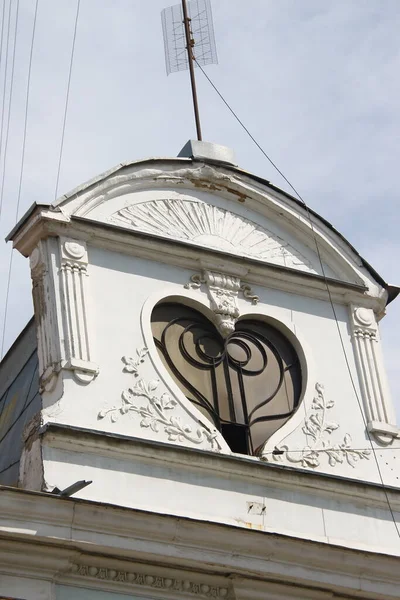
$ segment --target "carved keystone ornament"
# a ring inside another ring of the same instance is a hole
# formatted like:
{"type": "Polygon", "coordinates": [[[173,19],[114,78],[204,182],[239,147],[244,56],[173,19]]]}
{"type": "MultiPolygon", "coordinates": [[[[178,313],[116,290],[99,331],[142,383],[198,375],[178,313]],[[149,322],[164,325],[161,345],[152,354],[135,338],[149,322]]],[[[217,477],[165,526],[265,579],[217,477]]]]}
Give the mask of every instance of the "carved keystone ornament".
{"type": "Polygon", "coordinates": [[[257,304],[259,300],[258,296],[252,293],[251,287],[247,284],[242,284],[238,277],[208,270],[203,270],[202,274],[195,274],[191,277],[191,281],[185,285],[186,289],[194,288],[195,289],[200,288],[201,284],[206,284],[212,310],[216,316],[217,320],[216,324],[219,331],[224,338],[231,334],[235,329],[235,324],[240,315],[237,299],[240,291],[242,292],[244,297],[249,300],[253,304],[257,304]]]}

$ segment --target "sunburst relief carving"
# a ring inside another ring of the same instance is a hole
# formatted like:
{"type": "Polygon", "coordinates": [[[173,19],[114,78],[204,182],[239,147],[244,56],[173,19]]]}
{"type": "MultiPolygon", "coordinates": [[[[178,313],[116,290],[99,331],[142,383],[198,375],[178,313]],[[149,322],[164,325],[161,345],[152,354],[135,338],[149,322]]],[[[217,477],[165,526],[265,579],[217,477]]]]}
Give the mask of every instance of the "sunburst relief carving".
{"type": "Polygon", "coordinates": [[[215,206],[200,202],[178,199],[163,199],[132,205],[121,209],[109,217],[110,222],[144,232],[174,239],[187,241],[199,245],[259,259],[309,272],[315,272],[310,262],[297,250],[286,241],[270,231],[241,216],[215,206]]]}

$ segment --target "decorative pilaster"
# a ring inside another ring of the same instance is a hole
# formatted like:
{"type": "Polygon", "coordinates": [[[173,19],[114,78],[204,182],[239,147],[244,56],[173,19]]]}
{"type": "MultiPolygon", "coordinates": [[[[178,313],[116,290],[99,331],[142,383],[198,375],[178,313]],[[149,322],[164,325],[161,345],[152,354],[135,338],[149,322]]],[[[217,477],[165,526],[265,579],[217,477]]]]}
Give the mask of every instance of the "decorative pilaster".
{"type": "Polygon", "coordinates": [[[206,284],[212,310],[216,316],[216,324],[219,331],[223,337],[226,337],[235,330],[235,324],[240,315],[239,307],[237,301],[240,290],[244,297],[253,304],[257,304],[259,300],[258,296],[252,293],[251,287],[247,284],[242,284],[240,278],[235,276],[203,269],[202,274],[194,274],[191,278],[191,282],[185,285],[186,288],[200,288],[202,284],[206,284]]]}
{"type": "Polygon", "coordinates": [[[361,390],[367,422],[368,430],[382,443],[390,443],[394,438],[399,436],[399,431],[396,425],[396,420],[388,386],[384,365],[378,327],[373,310],[362,307],[356,307],[351,305],[351,319],[352,337],[361,390]]]}
{"type": "Polygon", "coordinates": [[[61,261],[60,272],[61,283],[60,288],[61,295],[64,336],[64,347],[66,362],[65,368],[71,369],[76,379],[82,383],[89,383],[98,373],[98,367],[91,362],[87,318],[87,298],[86,285],[88,258],[86,244],[82,241],[60,238],[60,257],[61,261]]]}
{"type": "Polygon", "coordinates": [[[38,344],[39,370],[41,391],[51,392],[55,386],[58,374],[62,369],[72,371],[79,383],[88,383],[98,374],[98,366],[91,362],[87,318],[87,297],[86,284],[88,259],[86,245],[80,241],[51,237],[45,240],[41,240],[30,256],[31,275],[33,284],[33,295],[38,344]]]}

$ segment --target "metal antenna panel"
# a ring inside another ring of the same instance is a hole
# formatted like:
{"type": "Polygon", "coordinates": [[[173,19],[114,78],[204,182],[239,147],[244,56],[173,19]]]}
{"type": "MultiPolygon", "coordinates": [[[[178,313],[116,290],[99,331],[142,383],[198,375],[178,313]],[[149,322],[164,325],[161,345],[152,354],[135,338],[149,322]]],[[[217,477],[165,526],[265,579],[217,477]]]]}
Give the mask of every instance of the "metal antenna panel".
{"type": "MultiPolygon", "coordinates": [[[[192,0],[187,3],[188,15],[190,19],[190,24],[191,36],[194,42],[192,46],[192,52],[195,59],[194,64],[206,65],[218,63],[212,17],[210,0],[192,0]]],[[[189,69],[189,64],[187,52],[183,12],[182,5],[178,4],[164,9],[161,14],[164,42],[166,67],[167,75],[174,72],[185,70],[189,69]]]]}

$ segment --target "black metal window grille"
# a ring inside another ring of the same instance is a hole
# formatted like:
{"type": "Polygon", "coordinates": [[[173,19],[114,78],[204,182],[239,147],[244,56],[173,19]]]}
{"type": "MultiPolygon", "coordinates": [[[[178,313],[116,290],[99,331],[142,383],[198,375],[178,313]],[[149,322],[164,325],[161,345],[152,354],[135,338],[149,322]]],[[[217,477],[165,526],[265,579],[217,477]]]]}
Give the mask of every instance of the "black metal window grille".
{"type": "Polygon", "coordinates": [[[221,432],[233,452],[255,454],[265,441],[292,416],[299,404],[301,392],[301,369],[297,355],[292,345],[280,331],[265,322],[252,319],[239,321],[234,332],[224,339],[212,323],[200,312],[179,303],[163,303],[156,306],[152,315],[152,327],[155,344],[167,370],[183,392],[221,432]]]}

